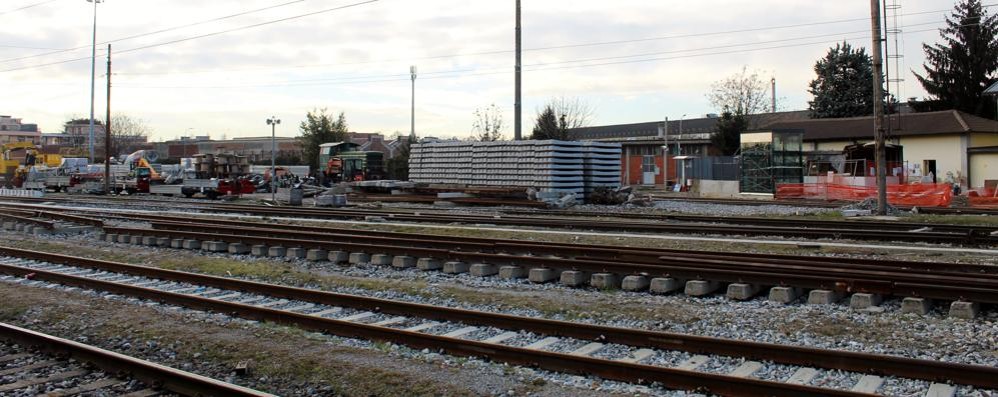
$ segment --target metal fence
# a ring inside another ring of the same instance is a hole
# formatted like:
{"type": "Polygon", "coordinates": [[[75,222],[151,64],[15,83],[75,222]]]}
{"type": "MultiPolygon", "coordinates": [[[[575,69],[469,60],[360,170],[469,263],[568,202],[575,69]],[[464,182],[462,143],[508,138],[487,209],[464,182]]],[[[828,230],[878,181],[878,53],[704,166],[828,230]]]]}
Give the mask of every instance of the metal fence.
{"type": "Polygon", "coordinates": [[[740,170],[740,164],[737,157],[731,156],[709,156],[707,157],[694,158],[686,161],[685,169],[686,177],[690,179],[709,180],[736,181],[739,180],[740,170]]]}

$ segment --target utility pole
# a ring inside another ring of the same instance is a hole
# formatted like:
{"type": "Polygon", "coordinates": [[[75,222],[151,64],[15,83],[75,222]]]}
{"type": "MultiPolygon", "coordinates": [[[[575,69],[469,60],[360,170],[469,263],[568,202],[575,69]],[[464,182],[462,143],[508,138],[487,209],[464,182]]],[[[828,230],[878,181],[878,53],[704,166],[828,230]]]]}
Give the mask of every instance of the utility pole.
{"type": "Polygon", "coordinates": [[[522,100],[521,96],[522,92],[522,58],[521,35],[522,31],[521,20],[521,0],[516,0],[516,17],[515,40],[516,63],[515,66],[515,89],[514,120],[514,140],[522,140],[522,100]]]}
{"type": "Polygon", "coordinates": [[[95,124],[94,113],[95,91],[95,70],[96,48],[97,7],[97,5],[103,0],[88,0],[86,1],[94,3],[93,18],[92,44],[91,75],[91,99],[90,108],[89,139],[88,145],[89,149],[89,161],[92,165],[95,157],[94,152],[95,124]]]}
{"type": "Polygon", "coordinates": [[[776,113],[777,109],[776,100],[776,81],[775,77],[772,77],[771,82],[771,113],[776,113]]]}
{"type": "Polygon", "coordinates": [[[110,169],[111,147],[111,130],[112,126],[111,117],[111,79],[112,74],[111,51],[111,44],[108,44],[107,65],[107,100],[105,130],[105,155],[104,190],[106,194],[110,192],[110,169]]]}
{"type": "Polygon", "coordinates": [[[272,195],[272,202],[276,204],[276,185],[277,181],[276,174],[276,125],[280,124],[281,120],[273,116],[267,120],[267,124],[272,127],[272,144],[271,157],[272,163],[270,177],[271,177],[270,184],[270,188],[272,195]]]}
{"type": "Polygon", "coordinates": [[[872,51],[873,65],[873,89],[875,148],[876,177],[878,198],[877,209],[877,214],[883,216],[887,211],[885,142],[884,129],[884,115],[882,85],[882,70],[883,66],[882,53],[881,17],[879,0],[871,0],[872,51]]]}
{"type": "Polygon", "coordinates": [[[410,69],[412,84],[411,107],[411,136],[415,137],[415,83],[417,76],[417,66],[411,66],[410,69]]]}
{"type": "MultiPolygon", "coordinates": [[[[668,136],[669,129],[668,126],[669,119],[666,116],[664,120],[663,131],[663,137],[664,141],[663,150],[663,187],[667,189],[668,187],[668,175],[669,161],[668,157],[669,153],[668,136]]],[[[627,163],[629,167],[629,158],[627,163]]]]}

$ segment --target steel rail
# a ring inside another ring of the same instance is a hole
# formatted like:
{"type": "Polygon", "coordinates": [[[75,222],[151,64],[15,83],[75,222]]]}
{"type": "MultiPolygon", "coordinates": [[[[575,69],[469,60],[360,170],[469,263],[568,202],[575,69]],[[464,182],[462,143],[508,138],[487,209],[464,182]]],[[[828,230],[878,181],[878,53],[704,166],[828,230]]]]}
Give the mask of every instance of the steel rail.
{"type": "Polygon", "coordinates": [[[18,223],[24,223],[44,228],[44,229],[51,230],[55,228],[55,224],[56,223],[39,219],[32,217],[36,214],[32,213],[29,213],[24,216],[12,215],[8,213],[0,213],[0,218],[9,220],[18,223]]]}
{"type": "Polygon", "coordinates": [[[269,321],[345,337],[384,341],[405,345],[417,349],[434,349],[458,356],[485,357],[510,364],[532,366],[554,371],[597,376],[607,379],[635,383],[656,382],[674,389],[707,391],[721,395],[736,396],[864,396],[868,394],[845,391],[669,368],[543,351],[434,335],[308,315],[189,295],[175,293],[15,266],[0,264],[0,271],[19,276],[31,274],[33,279],[53,282],[76,287],[103,290],[118,294],[159,301],[195,309],[214,311],[259,321],[269,321]]]}
{"type": "Polygon", "coordinates": [[[840,269],[819,274],[812,272],[795,272],[775,266],[762,264],[698,260],[686,261],[664,258],[664,263],[650,264],[596,260],[570,259],[471,252],[430,248],[299,239],[265,237],[213,232],[175,231],[170,230],[104,227],[106,233],[190,239],[257,245],[326,249],[332,247],[353,252],[360,252],[459,260],[473,263],[506,264],[561,269],[581,270],[594,273],[639,274],[655,277],[667,277],[685,280],[707,280],[730,283],[790,286],[811,289],[826,289],[849,292],[865,292],[889,295],[901,295],[901,291],[920,297],[947,300],[967,300],[983,303],[998,303],[998,281],[969,276],[965,277],[894,273],[870,271],[865,272],[840,269]],[[924,291],[915,287],[920,284],[950,282],[924,291]],[[897,285],[904,285],[900,291],[897,285]]]}
{"type": "MultiPolygon", "coordinates": [[[[938,243],[943,242],[967,244],[989,244],[998,242],[998,237],[984,233],[995,228],[981,227],[962,228],[955,226],[928,224],[911,224],[911,227],[944,229],[949,231],[925,231],[893,230],[889,227],[880,227],[876,224],[859,225],[854,222],[842,222],[835,227],[801,228],[798,222],[786,220],[788,226],[752,226],[745,224],[738,226],[690,223],[682,224],[668,224],[644,222],[614,222],[570,220],[572,219],[465,215],[456,216],[451,214],[400,212],[373,210],[359,210],[319,209],[208,204],[194,206],[202,211],[221,213],[244,213],[273,216],[361,219],[371,216],[386,217],[394,220],[411,222],[452,223],[483,223],[500,225],[586,229],[614,231],[663,232],[670,233],[695,234],[749,235],[760,236],[768,235],[813,238],[855,239],[896,241],[901,240],[912,240],[938,243]],[[865,225],[866,229],[856,228],[865,225]]],[[[760,218],[760,223],[771,223],[780,221],[760,218]]],[[[741,224],[747,222],[743,219],[734,221],[741,224]]]]}
{"type": "Polygon", "coordinates": [[[865,240],[945,242],[972,244],[997,242],[998,238],[991,236],[979,236],[971,231],[964,233],[936,232],[918,232],[877,229],[873,227],[866,229],[849,229],[760,226],[733,226],[702,224],[676,224],[586,221],[559,219],[439,215],[435,214],[403,214],[384,212],[366,211],[319,210],[295,208],[270,208],[250,206],[220,206],[216,205],[201,209],[206,212],[241,213],[270,216],[363,219],[370,216],[378,216],[397,221],[432,223],[471,223],[516,226],[551,227],[557,228],[611,231],[628,231],[691,234],[721,234],[725,235],[782,236],[813,238],[857,239],[865,240]]]}
{"type": "Polygon", "coordinates": [[[903,271],[917,273],[948,275],[961,275],[972,272],[983,278],[998,278],[998,266],[974,265],[957,265],[941,263],[868,261],[849,264],[848,259],[834,258],[749,255],[722,253],[711,253],[683,250],[649,249],[621,247],[550,243],[536,243],[508,240],[435,236],[390,232],[373,232],[358,230],[334,230],[294,225],[265,224],[240,221],[205,221],[164,217],[155,219],[169,218],[174,220],[149,220],[153,229],[183,231],[206,231],[253,236],[312,239],[324,239],[330,241],[351,241],[447,249],[451,250],[502,253],[550,254],[568,258],[608,259],[638,263],[659,263],[664,255],[677,260],[698,259],[713,259],[743,262],[748,258],[769,263],[811,267],[828,266],[861,270],[903,271]]]}
{"type": "MultiPolygon", "coordinates": [[[[396,315],[401,315],[509,329],[519,329],[544,334],[621,344],[629,346],[743,357],[793,365],[801,365],[936,381],[948,381],[983,387],[995,387],[998,383],[998,368],[873,354],[732,340],[664,332],[620,328],[475,311],[343,294],[204,275],[76,257],[0,247],[0,253],[15,257],[192,284],[336,306],[344,306],[396,315]]],[[[33,274],[33,278],[133,295],[156,300],[165,300],[164,296],[186,305],[217,305],[219,301],[185,295],[172,296],[160,291],[17,266],[0,264],[0,271],[20,276],[33,274]]],[[[225,302],[228,306],[197,306],[221,312],[241,312],[249,309],[225,302]]],[[[472,353],[477,356],[494,347],[477,345],[472,353]]],[[[356,324],[323,319],[329,324],[357,326],[356,324]]],[[[405,333],[401,343],[407,344],[413,333],[405,333]]],[[[534,360],[521,358],[514,362],[531,364],[534,360]]],[[[371,333],[350,334],[368,339],[371,333]]],[[[268,313],[273,310],[253,308],[268,313]]],[[[656,378],[641,377],[648,382],[656,378]]],[[[533,352],[528,350],[517,353],[533,352]]]]}
{"type": "Polygon", "coordinates": [[[238,396],[273,397],[274,395],[198,375],[106,350],[0,322],[0,338],[26,346],[33,346],[52,354],[61,356],[65,355],[70,356],[80,361],[90,363],[110,374],[125,374],[146,384],[188,396],[238,396]]]}

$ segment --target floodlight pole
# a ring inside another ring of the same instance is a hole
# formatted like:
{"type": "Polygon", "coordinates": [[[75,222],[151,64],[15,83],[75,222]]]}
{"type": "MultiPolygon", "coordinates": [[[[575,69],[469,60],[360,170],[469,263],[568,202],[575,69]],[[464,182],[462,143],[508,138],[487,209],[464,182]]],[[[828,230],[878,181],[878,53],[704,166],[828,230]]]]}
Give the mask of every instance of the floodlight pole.
{"type": "Polygon", "coordinates": [[[281,120],[276,118],[276,116],[272,116],[266,123],[272,127],[272,140],[271,161],[272,159],[270,188],[272,195],[272,202],[276,203],[276,184],[277,180],[276,175],[276,125],[280,124],[281,120]]]}

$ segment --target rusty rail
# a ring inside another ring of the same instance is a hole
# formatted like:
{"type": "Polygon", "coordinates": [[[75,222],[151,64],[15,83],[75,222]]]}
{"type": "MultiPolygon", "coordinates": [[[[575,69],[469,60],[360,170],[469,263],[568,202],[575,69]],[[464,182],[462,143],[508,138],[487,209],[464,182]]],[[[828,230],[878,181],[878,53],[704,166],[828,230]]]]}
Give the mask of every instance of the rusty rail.
{"type": "Polygon", "coordinates": [[[36,347],[54,355],[68,355],[80,361],[90,363],[112,374],[125,374],[148,385],[153,385],[185,396],[238,396],[273,397],[273,395],[168,367],[132,357],[34,331],[7,324],[0,323],[0,338],[23,345],[36,347]]]}
{"type": "MultiPolygon", "coordinates": [[[[803,365],[938,381],[947,381],[983,387],[995,387],[998,368],[880,355],[740,341],[662,332],[627,329],[473,311],[341,294],[218,277],[60,255],[0,247],[0,253],[16,257],[213,287],[261,294],[275,297],[376,311],[383,313],[418,317],[502,328],[520,329],[538,333],[635,346],[744,357],[792,365],[803,365]]],[[[0,265],[0,271],[17,276],[33,274],[35,279],[88,288],[92,288],[197,308],[237,314],[244,317],[290,324],[343,336],[390,341],[418,348],[440,349],[455,355],[486,356],[491,359],[567,372],[597,375],[605,378],[630,382],[655,381],[674,388],[707,390],[724,395],[853,395],[845,392],[796,386],[709,374],[531,350],[416,333],[274,310],[80,277],[11,265],[0,265]]]]}

